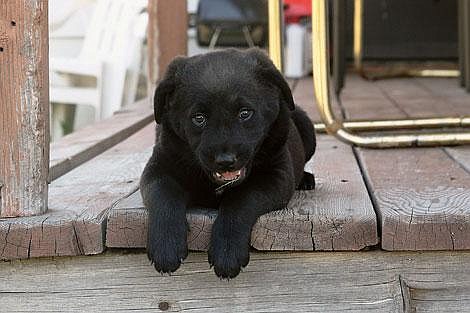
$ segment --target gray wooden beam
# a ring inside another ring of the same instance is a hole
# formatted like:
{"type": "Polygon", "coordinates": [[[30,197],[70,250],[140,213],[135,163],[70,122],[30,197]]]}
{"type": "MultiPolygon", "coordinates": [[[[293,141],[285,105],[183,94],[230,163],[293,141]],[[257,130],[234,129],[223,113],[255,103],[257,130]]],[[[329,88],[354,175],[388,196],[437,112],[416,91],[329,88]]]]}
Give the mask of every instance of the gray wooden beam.
{"type": "Polygon", "coordinates": [[[47,209],[48,189],[49,149],[49,91],[48,68],[48,0],[13,0],[0,2],[0,139],[0,217],[30,216],[45,213],[47,209]]]}

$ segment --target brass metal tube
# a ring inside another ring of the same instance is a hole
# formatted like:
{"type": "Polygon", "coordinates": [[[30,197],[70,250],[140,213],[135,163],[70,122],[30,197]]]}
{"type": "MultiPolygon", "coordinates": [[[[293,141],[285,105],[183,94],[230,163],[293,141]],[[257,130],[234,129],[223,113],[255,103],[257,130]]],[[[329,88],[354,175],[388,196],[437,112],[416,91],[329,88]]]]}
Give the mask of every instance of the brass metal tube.
{"type": "Polygon", "coordinates": [[[354,0],[354,6],[353,29],[353,46],[354,66],[357,71],[360,72],[362,71],[362,67],[363,35],[363,0],[354,0]]]}
{"type": "Polygon", "coordinates": [[[282,57],[282,24],[281,1],[279,0],[268,0],[268,20],[269,26],[269,55],[271,59],[277,68],[282,72],[282,66],[283,62],[282,57]]]}
{"type": "MultiPolygon", "coordinates": [[[[335,94],[330,91],[329,77],[328,32],[328,0],[312,0],[312,32],[313,36],[312,43],[313,71],[315,97],[319,111],[327,132],[334,135],[339,139],[347,143],[364,147],[384,148],[389,147],[425,146],[446,145],[470,144],[470,131],[466,131],[452,133],[446,132],[438,132],[406,134],[405,135],[397,134],[361,135],[353,133],[344,127],[343,122],[336,119],[332,110],[330,94],[335,94]]],[[[443,126],[450,121],[448,117],[433,119],[432,124],[443,126]]],[[[389,121],[380,121],[380,123],[387,124],[388,129],[397,129],[400,123],[396,121],[391,120],[389,121]]],[[[468,123],[467,116],[461,122],[468,123]]]]}
{"type": "MultiPolygon", "coordinates": [[[[346,143],[364,147],[382,148],[390,147],[425,146],[470,144],[470,131],[449,132],[425,131],[409,134],[386,134],[372,135],[356,134],[351,131],[377,131],[384,130],[388,131],[402,129],[420,129],[454,127],[470,127],[470,117],[451,117],[416,119],[386,120],[375,120],[341,121],[335,117],[332,109],[331,102],[330,80],[329,81],[328,29],[327,0],[312,0],[312,48],[314,87],[316,101],[323,123],[315,125],[318,130],[324,129],[346,143]]],[[[282,69],[282,44],[281,29],[282,31],[280,4],[278,0],[269,0],[269,27],[270,37],[269,52],[272,59],[278,68],[282,69]]],[[[443,73],[441,71],[439,76],[454,76],[456,71],[443,73]]],[[[354,47],[360,47],[358,55],[362,55],[362,43],[354,47]]],[[[430,73],[428,69],[421,74],[426,76],[430,73]]],[[[363,0],[354,0],[361,4],[363,0]]]]}
{"type": "MultiPolygon", "coordinates": [[[[381,120],[364,120],[344,121],[342,124],[344,128],[350,131],[376,131],[399,130],[421,129],[440,128],[461,128],[470,127],[470,116],[466,116],[462,117],[431,118],[411,119],[381,120]]],[[[326,129],[325,124],[321,123],[315,123],[315,129],[318,131],[325,131],[326,129]]]]}

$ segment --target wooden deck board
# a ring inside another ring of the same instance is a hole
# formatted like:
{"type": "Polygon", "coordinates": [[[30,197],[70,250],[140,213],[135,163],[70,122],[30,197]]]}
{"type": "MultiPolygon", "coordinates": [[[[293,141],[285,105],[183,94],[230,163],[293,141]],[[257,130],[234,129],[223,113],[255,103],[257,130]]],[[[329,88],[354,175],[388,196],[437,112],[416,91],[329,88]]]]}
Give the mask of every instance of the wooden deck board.
{"type": "MultiPolygon", "coordinates": [[[[381,227],[381,247],[387,250],[437,250],[470,249],[470,171],[470,146],[452,148],[416,148],[379,150],[356,148],[366,178],[373,196],[381,227]]],[[[420,79],[408,78],[381,80],[374,82],[368,82],[356,76],[349,76],[342,100],[342,104],[350,118],[374,118],[378,119],[393,118],[470,115],[470,96],[460,89],[456,79],[420,79]]]]}
{"type": "MultiPolygon", "coordinates": [[[[298,191],[285,210],[275,212],[262,216],[254,227],[252,234],[252,246],[259,250],[358,250],[378,244],[376,217],[358,166],[356,162],[351,148],[325,135],[319,137],[318,152],[309,166],[313,168],[317,181],[317,189],[313,191],[298,191]]],[[[145,247],[146,241],[147,214],[143,206],[139,191],[119,203],[110,210],[107,225],[107,237],[106,246],[111,247],[145,247]]],[[[194,211],[187,214],[190,227],[188,242],[191,250],[206,250],[209,242],[211,226],[216,216],[216,212],[194,211]]]]}
{"type": "Polygon", "coordinates": [[[66,136],[55,142],[51,142],[50,172],[49,176],[51,181],[61,176],[127,138],[153,121],[153,108],[150,104],[149,99],[144,99],[134,104],[127,107],[122,110],[115,113],[115,115],[109,118],[66,136]]]}
{"type": "Polygon", "coordinates": [[[358,312],[396,313],[413,312],[467,312],[470,305],[470,274],[464,270],[470,257],[470,252],[391,253],[379,251],[348,253],[344,252],[326,253],[252,253],[250,264],[237,278],[229,281],[220,281],[209,268],[206,253],[191,253],[181,268],[170,276],[160,276],[150,264],[145,254],[120,251],[93,256],[50,258],[6,262],[0,266],[0,286],[1,310],[11,312],[30,312],[33,307],[35,312],[103,312],[132,311],[153,312],[158,311],[180,312],[358,312]]]}
{"type": "Polygon", "coordinates": [[[153,143],[154,131],[154,125],[149,125],[140,131],[104,153],[55,180],[51,184],[49,190],[49,208],[46,214],[39,216],[8,219],[0,219],[0,254],[0,259],[26,258],[31,257],[90,254],[101,253],[104,249],[104,241],[107,212],[117,201],[136,190],[141,172],[150,155],[153,143]]]}
{"type": "MultiPolygon", "coordinates": [[[[299,79],[290,86],[294,87],[293,91],[293,95],[296,105],[302,108],[307,113],[311,120],[316,122],[320,122],[321,120],[318,110],[315,103],[313,87],[313,81],[310,79],[299,79]]],[[[341,111],[338,106],[334,105],[333,108],[334,111],[337,116],[341,116],[341,111]]]]}

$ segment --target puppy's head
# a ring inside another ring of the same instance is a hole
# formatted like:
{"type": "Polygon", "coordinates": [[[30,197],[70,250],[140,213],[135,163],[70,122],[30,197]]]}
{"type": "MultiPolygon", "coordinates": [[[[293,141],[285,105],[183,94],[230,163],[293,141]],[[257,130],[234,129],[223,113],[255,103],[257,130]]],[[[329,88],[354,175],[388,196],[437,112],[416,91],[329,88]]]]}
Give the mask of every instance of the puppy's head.
{"type": "Polygon", "coordinates": [[[155,93],[154,106],[156,121],[171,129],[190,148],[193,158],[199,162],[201,167],[215,183],[222,184],[240,182],[248,175],[253,160],[257,152],[267,138],[276,121],[282,116],[288,118],[288,111],[294,109],[294,103],[290,89],[282,75],[264,53],[258,50],[241,51],[230,49],[188,58],[177,58],[170,65],[164,78],[160,83],[155,93]]]}

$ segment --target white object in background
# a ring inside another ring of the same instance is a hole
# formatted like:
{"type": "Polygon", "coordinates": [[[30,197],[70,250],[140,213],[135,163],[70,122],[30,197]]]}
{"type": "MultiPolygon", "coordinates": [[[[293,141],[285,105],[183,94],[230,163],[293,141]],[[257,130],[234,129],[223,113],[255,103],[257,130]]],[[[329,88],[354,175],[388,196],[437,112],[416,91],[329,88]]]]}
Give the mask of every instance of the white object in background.
{"type": "Polygon", "coordinates": [[[49,49],[50,57],[54,58],[59,57],[66,57],[68,58],[77,57],[83,44],[83,41],[95,7],[94,2],[81,0],[49,0],[49,41],[50,47],[49,49]]]}
{"type": "Polygon", "coordinates": [[[99,120],[110,116],[121,107],[126,79],[126,73],[131,84],[128,91],[129,95],[124,102],[132,101],[136,91],[138,76],[140,72],[141,52],[143,40],[145,36],[145,27],[142,31],[142,24],[147,24],[147,14],[142,12],[147,6],[147,0],[98,0],[86,33],[82,48],[77,58],[50,58],[50,64],[51,76],[57,73],[85,77],[93,77],[97,83],[92,87],[64,86],[55,85],[51,81],[50,92],[50,101],[58,103],[71,103],[79,105],[92,105],[95,109],[95,120],[99,120]]]}
{"type": "MultiPolygon", "coordinates": [[[[69,24],[70,19],[73,19],[76,14],[76,12],[85,7],[92,5],[94,2],[94,0],[49,0],[49,4],[48,6],[49,10],[48,15],[49,32],[52,33],[56,32],[58,30],[64,30],[65,24],[69,24]]],[[[76,29],[67,29],[66,32],[78,33],[83,32],[83,29],[78,28],[76,29]]],[[[86,22],[86,16],[85,19],[86,22]]]]}
{"type": "Polygon", "coordinates": [[[199,4],[199,0],[187,0],[187,8],[188,14],[196,14],[198,5],[199,4]]]}
{"type": "Polygon", "coordinates": [[[284,63],[285,64],[284,73],[286,77],[293,78],[299,78],[308,74],[311,70],[311,32],[308,32],[306,26],[294,23],[286,26],[286,39],[284,63]]]}

